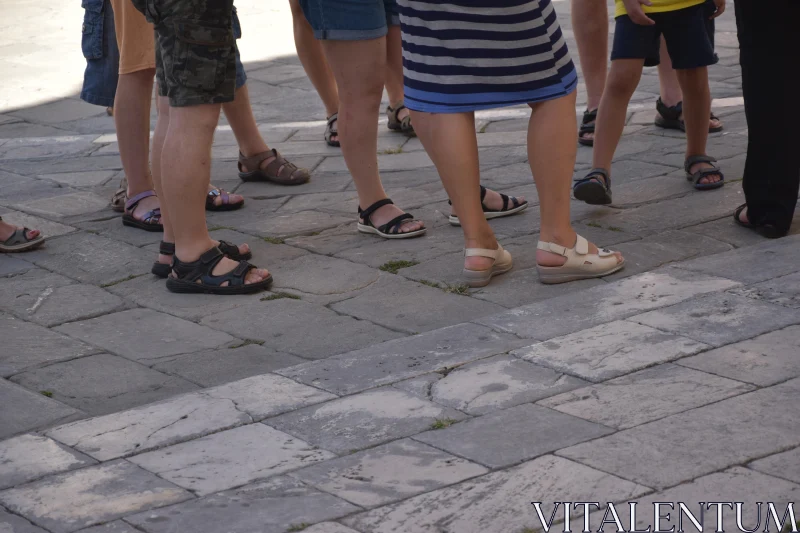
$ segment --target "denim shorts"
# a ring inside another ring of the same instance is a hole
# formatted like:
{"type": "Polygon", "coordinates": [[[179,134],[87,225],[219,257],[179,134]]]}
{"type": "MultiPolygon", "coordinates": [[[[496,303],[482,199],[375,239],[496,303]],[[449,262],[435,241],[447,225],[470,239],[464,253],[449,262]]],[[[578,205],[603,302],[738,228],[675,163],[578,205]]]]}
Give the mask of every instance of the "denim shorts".
{"type": "MultiPolygon", "coordinates": [[[[85,10],[82,32],[82,49],[87,62],[80,98],[88,103],[113,108],[119,73],[119,52],[117,44],[112,6],[109,0],[82,0],[82,6],[85,10]]],[[[236,47],[236,89],[243,87],[248,79],[240,57],[238,47],[236,47]]],[[[232,17],[233,32],[235,39],[241,38],[242,32],[240,22],[234,6],[232,17]]]]}
{"type": "Polygon", "coordinates": [[[312,27],[316,38],[324,40],[341,40],[348,41],[376,39],[386,35],[390,26],[400,25],[398,6],[396,0],[299,0],[306,18],[312,27]]]}

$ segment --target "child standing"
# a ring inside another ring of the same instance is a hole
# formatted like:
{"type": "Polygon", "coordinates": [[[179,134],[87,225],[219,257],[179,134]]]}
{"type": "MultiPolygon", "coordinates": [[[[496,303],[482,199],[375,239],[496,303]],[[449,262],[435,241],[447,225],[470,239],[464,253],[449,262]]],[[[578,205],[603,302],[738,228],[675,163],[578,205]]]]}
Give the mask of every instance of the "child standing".
{"type": "MultiPolygon", "coordinates": [[[[583,178],[577,180],[573,187],[575,198],[590,204],[608,204],[612,202],[610,169],[614,153],[623,131],[628,103],[638,85],[646,59],[657,58],[662,34],[684,95],[683,113],[686,126],[687,144],[685,167],[687,177],[698,190],[715,189],[724,186],[724,176],[721,170],[713,164],[716,160],[705,153],[708,134],[711,99],[708,81],[707,67],[716,61],[706,26],[708,17],[703,0],[616,0],[616,26],[611,58],[612,63],[598,113],[593,158],[593,169],[583,178]]],[[[725,0],[714,0],[717,10],[710,16],[715,19],[725,11],[725,0]]]]}

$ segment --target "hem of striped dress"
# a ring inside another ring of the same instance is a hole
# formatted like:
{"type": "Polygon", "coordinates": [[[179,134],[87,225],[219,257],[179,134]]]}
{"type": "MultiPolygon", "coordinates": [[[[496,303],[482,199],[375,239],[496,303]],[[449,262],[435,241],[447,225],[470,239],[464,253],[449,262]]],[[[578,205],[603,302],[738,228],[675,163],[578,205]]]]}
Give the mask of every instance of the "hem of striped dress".
{"type": "Polygon", "coordinates": [[[576,76],[574,80],[552,93],[539,96],[532,98],[522,98],[501,102],[494,102],[462,104],[435,104],[428,102],[420,102],[410,97],[406,91],[405,100],[405,106],[411,110],[419,112],[438,113],[442,114],[449,113],[459,113],[515,106],[522,104],[532,104],[557,99],[569,95],[577,89],[578,80],[576,76]]]}

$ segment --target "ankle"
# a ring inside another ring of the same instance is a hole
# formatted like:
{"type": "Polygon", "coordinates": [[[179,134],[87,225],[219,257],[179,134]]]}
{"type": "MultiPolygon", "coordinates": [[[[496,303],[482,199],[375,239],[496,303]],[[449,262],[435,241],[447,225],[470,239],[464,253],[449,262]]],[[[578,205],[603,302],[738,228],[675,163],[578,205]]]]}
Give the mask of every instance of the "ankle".
{"type": "Polygon", "coordinates": [[[154,190],[154,186],[152,177],[149,173],[145,176],[136,180],[131,180],[128,176],[127,183],[127,194],[129,198],[150,190],[154,190]]]}
{"type": "Polygon", "coordinates": [[[249,145],[244,147],[240,147],[241,153],[246,157],[252,157],[259,154],[269,151],[270,149],[268,145],[262,141],[262,143],[258,145],[249,145]]]}
{"type": "Polygon", "coordinates": [[[176,244],[175,255],[173,256],[185,263],[197,261],[201,255],[215,246],[215,243],[209,238],[204,239],[188,243],[176,244]]]}
{"type": "Polygon", "coordinates": [[[539,240],[543,242],[555,243],[561,246],[570,247],[574,246],[577,239],[577,234],[571,226],[566,226],[568,227],[558,228],[553,230],[542,228],[541,231],[539,240]]]}

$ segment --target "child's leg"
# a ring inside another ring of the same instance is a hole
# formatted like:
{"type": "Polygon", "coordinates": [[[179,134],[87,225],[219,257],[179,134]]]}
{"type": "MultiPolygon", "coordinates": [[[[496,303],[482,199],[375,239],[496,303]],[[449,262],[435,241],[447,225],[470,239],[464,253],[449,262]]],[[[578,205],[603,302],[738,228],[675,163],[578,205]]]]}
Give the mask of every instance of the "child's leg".
{"type": "Polygon", "coordinates": [[[610,169],[614,153],[623,131],[625,124],[628,103],[637,87],[641,76],[644,64],[644,59],[615,59],[612,63],[599,108],[596,129],[593,157],[593,168],[610,169]]]}
{"type": "MultiPolygon", "coordinates": [[[[677,70],[678,78],[684,96],[683,113],[686,127],[687,143],[686,157],[697,155],[705,155],[708,136],[708,118],[710,111],[711,101],[708,77],[707,67],[677,70]]],[[[703,184],[719,182],[721,175],[709,175],[701,179],[699,183],[703,184]]],[[[710,163],[698,163],[689,171],[694,172],[703,168],[714,168],[710,163]]]]}

